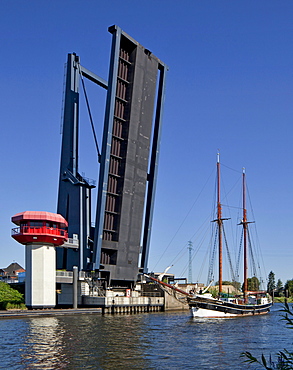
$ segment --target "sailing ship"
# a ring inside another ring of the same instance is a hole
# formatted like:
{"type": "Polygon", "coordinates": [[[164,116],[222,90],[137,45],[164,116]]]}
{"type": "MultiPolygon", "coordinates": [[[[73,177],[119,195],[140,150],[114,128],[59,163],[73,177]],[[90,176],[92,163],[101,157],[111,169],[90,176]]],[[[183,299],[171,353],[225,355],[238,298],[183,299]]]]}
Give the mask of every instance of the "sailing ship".
{"type": "Polygon", "coordinates": [[[247,220],[246,199],[246,187],[245,170],[243,170],[242,177],[242,192],[243,214],[241,224],[243,228],[244,272],[243,295],[233,296],[223,294],[222,261],[222,257],[223,249],[222,245],[223,231],[223,221],[227,219],[222,218],[222,207],[220,193],[220,162],[218,153],[217,166],[217,217],[214,221],[217,225],[219,268],[219,292],[217,297],[213,297],[211,293],[206,292],[209,286],[202,292],[187,296],[187,301],[191,310],[193,317],[225,317],[242,316],[266,314],[270,311],[272,300],[266,291],[249,291],[248,288],[248,238],[248,224],[251,223],[247,220]]]}

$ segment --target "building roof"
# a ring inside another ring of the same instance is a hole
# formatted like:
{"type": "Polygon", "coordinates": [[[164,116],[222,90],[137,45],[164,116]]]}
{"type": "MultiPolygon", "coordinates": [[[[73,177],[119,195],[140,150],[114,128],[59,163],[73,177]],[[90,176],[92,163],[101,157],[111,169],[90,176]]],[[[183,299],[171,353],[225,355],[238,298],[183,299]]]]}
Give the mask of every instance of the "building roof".
{"type": "Polygon", "coordinates": [[[64,217],[59,214],[49,212],[41,211],[25,211],[12,216],[11,221],[17,225],[19,225],[21,221],[25,220],[46,221],[50,221],[58,223],[67,227],[69,225],[68,224],[64,217]]]}
{"type": "Polygon", "coordinates": [[[22,267],[22,266],[15,262],[14,262],[12,263],[8,266],[9,267],[3,268],[3,269],[7,275],[16,275],[16,272],[22,272],[26,270],[22,267]]]}

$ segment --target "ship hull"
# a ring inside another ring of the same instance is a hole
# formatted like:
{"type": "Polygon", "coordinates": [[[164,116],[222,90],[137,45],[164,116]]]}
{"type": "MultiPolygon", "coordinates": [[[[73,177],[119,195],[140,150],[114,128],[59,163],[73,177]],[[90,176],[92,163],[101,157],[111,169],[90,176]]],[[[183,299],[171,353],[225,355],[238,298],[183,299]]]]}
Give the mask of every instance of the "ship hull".
{"type": "Polygon", "coordinates": [[[272,303],[270,302],[264,304],[252,305],[248,305],[231,303],[225,302],[218,300],[209,300],[194,298],[190,298],[188,303],[193,317],[199,317],[203,318],[207,317],[214,318],[218,318],[246,316],[261,315],[269,313],[272,303]]]}

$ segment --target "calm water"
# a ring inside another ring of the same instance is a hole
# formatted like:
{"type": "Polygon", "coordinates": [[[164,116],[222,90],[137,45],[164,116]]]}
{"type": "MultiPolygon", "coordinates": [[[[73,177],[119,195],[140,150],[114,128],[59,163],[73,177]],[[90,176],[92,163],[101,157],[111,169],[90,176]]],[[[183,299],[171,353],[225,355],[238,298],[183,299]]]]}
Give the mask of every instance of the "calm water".
{"type": "Polygon", "coordinates": [[[226,319],[194,319],[190,317],[189,312],[156,313],[132,315],[103,316],[99,315],[77,315],[61,317],[44,317],[20,319],[0,319],[0,369],[147,369],[257,369],[255,365],[248,367],[239,356],[242,351],[251,351],[254,355],[274,353],[284,348],[291,349],[293,340],[293,330],[286,329],[278,311],[282,306],[276,303],[269,315],[257,317],[226,319]]]}

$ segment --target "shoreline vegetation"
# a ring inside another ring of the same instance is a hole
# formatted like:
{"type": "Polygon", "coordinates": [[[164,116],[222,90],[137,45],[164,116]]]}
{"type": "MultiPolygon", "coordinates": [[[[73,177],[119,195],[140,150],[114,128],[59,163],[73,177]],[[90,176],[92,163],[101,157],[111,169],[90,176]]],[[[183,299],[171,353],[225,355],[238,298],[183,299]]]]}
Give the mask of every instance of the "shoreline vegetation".
{"type": "Polygon", "coordinates": [[[24,303],[24,295],[15,289],[12,288],[5,282],[0,281],[0,310],[8,310],[23,309],[21,310],[27,309],[24,303]]]}
{"type": "MultiPolygon", "coordinates": [[[[1,311],[6,310],[6,311],[11,310],[26,310],[27,308],[24,303],[24,294],[20,293],[18,290],[14,289],[8,284],[6,282],[0,281],[0,309],[1,311]]],[[[289,303],[293,303],[293,296],[291,296],[287,298],[283,296],[279,297],[275,296],[273,298],[273,302],[276,303],[280,303],[284,304],[289,303]]],[[[218,293],[215,291],[211,293],[218,293]]]]}
{"type": "Polygon", "coordinates": [[[274,303],[293,303],[293,297],[285,298],[287,297],[274,297],[273,300],[274,303]]]}

